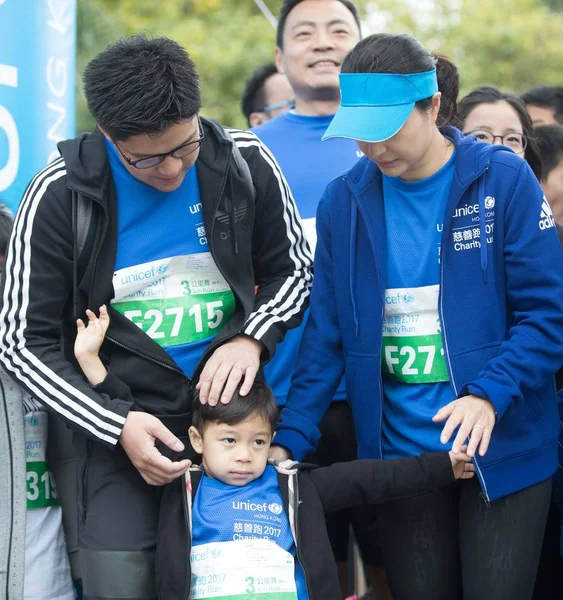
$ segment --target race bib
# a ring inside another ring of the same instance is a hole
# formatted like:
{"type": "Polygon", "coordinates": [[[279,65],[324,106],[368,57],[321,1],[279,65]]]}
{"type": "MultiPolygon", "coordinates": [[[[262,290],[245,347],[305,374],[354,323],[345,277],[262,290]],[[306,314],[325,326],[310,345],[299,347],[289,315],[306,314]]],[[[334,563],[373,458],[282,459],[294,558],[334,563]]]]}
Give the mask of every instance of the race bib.
{"type": "Polygon", "coordinates": [[[298,600],[295,579],[295,568],[293,556],[272,541],[261,539],[247,540],[202,544],[192,548],[190,558],[192,574],[190,598],[194,600],[214,599],[219,600],[253,600],[258,598],[262,600],[298,600]]]}
{"type": "Polygon", "coordinates": [[[231,318],[235,310],[235,298],[228,284],[218,269],[210,253],[204,252],[158,260],[122,269],[116,272],[113,279],[115,295],[111,305],[139,327],[161,346],[166,347],[193,343],[216,335],[231,318]]]}
{"type": "Polygon", "coordinates": [[[439,285],[414,288],[397,288],[385,290],[385,312],[383,328],[383,346],[382,350],[383,374],[390,379],[406,383],[433,383],[449,381],[445,359],[438,312],[439,285]]]}
{"type": "Polygon", "coordinates": [[[24,417],[24,426],[26,461],[26,486],[27,508],[32,509],[56,506],[60,504],[52,473],[49,471],[46,456],[47,438],[48,432],[47,425],[48,413],[43,411],[28,412],[24,417]]]}

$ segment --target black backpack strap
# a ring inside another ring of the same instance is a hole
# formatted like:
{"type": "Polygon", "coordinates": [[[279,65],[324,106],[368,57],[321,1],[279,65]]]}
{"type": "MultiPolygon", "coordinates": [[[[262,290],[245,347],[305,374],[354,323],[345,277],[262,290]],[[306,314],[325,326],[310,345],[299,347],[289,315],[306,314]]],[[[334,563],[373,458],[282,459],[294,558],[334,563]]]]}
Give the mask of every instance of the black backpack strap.
{"type": "Polygon", "coordinates": [[[90,227],[92,216],[92,202],[74,190],[72,192],[72,217],[73,239],[73,313],[75,321],[78,317],[78,266],[90,227]]]}

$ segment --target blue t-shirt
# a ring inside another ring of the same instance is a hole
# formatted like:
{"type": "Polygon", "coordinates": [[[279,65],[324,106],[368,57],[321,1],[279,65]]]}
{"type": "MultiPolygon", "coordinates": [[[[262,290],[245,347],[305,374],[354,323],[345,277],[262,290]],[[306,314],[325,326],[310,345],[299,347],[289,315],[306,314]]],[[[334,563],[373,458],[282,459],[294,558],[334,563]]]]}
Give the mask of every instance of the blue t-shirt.
{"type": "Polygon", "coordinates": [[[443,450],[439,437],[443,424],[433,422],[432,417],[440,408],[454,399],[444,358],[438,311],[440,245],[444,216],[455,168],[453,155],[448,163],[432,176],[420,181],[409,182],[383,175],[383,190],[387,247],[385,309],[383,332],[382,364],[384,395],[382,434],[383,453],[385,458],[396,458],[443,450]]]}
{"type": "Polygon", "coordinates": [[[167,351],[187,376],[192,375],[201,357],[213,338],[229,320],[234,312],[235,300],[232,292],[217,268],[209,250],[202,213],[196,167],[191,167],[177,191],[162,192],[138,180],[127,171],[111,142],[105,141],[117,195],[118,233],[117,252],[113,282],[114,290],[113,307],[131,320],[167,351]]]}
{"type": "Polygon", "coordinates": [[[288,518],[284,509],[276,470],[269,464],[261,477],[244,486],[232,486],[204,475],[196,492],[193,504],[192,547],[213,542],[229,542],[247,539],[264,539],[273,542],[295,558],[295,578],[298,600],[308,600],[308,596],[304,571],[296,558],[296,549],[288,518]]]}
{"type": "MultiPolygon", "coordinates": [[[[331,180],[352,167],[362,154],[354,140],[335,138],[322,142],[321,138],[334,116],[303,116],[289,111],[251,130],[269,147],[278,162],[289,185],[300,213],[308,241],[314,252],[316,242],[315,218],[318,204],[331,180]]],[[[301,326],[288,332],[283,342],[277,346],[274,358],[265,368],[265,375],[280,407],[285,404],[307,316],[306,314],[301,326]]],[[[343,381],[335,395],[335,400],[343,400],[346,396],[343,381]]]]}

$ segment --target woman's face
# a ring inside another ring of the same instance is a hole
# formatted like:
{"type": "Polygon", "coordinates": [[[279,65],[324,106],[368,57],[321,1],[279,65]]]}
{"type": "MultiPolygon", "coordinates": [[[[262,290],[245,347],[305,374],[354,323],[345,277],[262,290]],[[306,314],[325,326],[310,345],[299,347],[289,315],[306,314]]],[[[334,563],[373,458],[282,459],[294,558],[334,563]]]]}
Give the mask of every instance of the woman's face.
{"type": "MultiPolygon", "coordinates": [[[[427,173],[429,164],[433,163],[436,135],[441,137],[435,125],[440,105],[440,92],[433,96],[431,109],[423,112],[415,107],[404,125],[396,134],[387,140],[380,142],[357,142],[360,150],[372,160],[385,175],[392,177],[400,177],[405,180],[420,180],[433,173],[427,173]]],[[[443,153],[443,143],[438,151],[443,153]]]]}
{"type": "Polygon", "coordinates": [[[510,148],[519,154],[523,154],[527,142],[523,136],[523,128],[518,113],[508,102],[502,100],[491,103],[483,103],[474,108],[468,115],[462,130],[464,134],[474,135],[479,140],[488,143],[499,143],[510,148]]]}

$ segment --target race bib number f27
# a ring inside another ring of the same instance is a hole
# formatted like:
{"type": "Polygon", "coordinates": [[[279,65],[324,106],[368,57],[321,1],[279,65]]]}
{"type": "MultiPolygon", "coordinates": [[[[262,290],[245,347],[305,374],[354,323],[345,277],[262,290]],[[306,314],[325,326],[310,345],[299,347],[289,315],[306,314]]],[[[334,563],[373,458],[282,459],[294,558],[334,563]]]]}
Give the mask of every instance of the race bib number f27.
{"type": "Polygon", "coordinates": [[[196,342],[216,335],[233,316],[235,308],[235,298],[229,286],[221,274],[209,252],[157,260],[116,271],[113,279],[115,295],[111,305],[139,327],[161,346],[168,347],[196,342]]]}
{"type": "Polygon", "coordinates": [[[385,377],[404,383],[433,383],[449,381],[445,359],[437,307],[438,303],[439,285],[414,288],[397,288],[385,290],[385,311],[383,329],[383,345],[382,349],[383,373],[385,377]]]}

